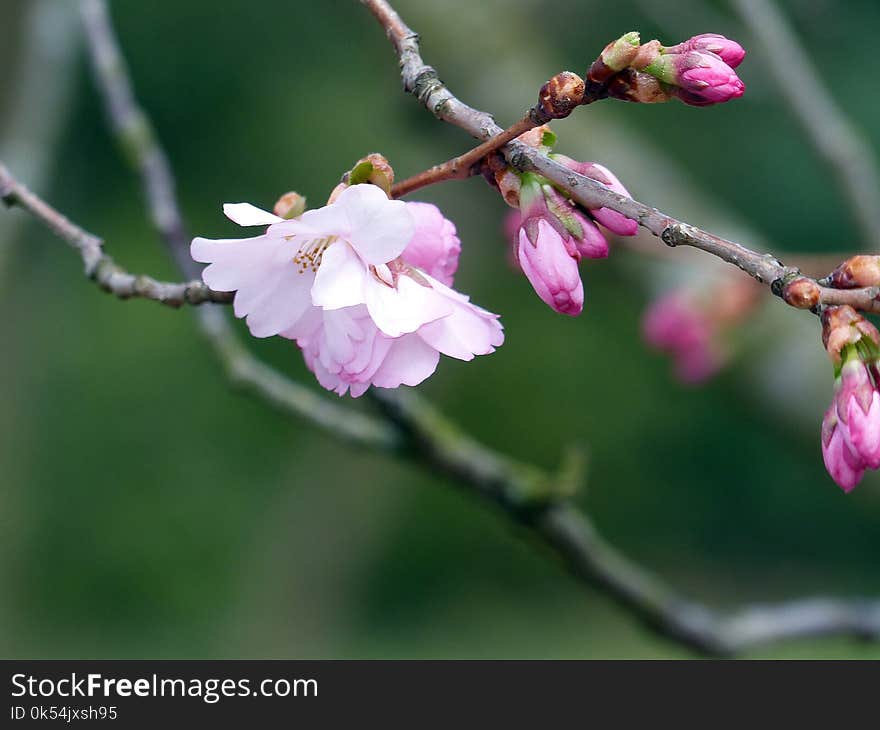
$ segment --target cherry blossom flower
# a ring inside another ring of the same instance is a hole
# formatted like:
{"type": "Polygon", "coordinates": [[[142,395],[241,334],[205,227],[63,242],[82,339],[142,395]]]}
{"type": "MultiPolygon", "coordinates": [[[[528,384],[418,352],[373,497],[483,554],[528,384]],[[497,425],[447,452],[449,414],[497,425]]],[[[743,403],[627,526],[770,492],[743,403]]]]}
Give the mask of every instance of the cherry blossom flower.
{"type": "Polygon", "coordinates": [[[491,352],[504,341],[498,317],[471,304],[468,298],[449,288],[457,263],[460,246],[454,227],[434,206],[389,200],[380,188],[364,184],[343,189],[331,204],[288,221],[246,203],[224,205],[226,215],[242,226],[269,225],[264,234],[253,238],[215,241],[196,237],[190,249],[195,260],[209,264],[202,274],[206,284],[219,291],[236,291],[233,304],[236,316],[245,318],[252,335],[259,337],[278,335],[298,341],[306,361],[322,385],[341,394],[361,395],[371,384],[383,388],[417,384],[434,372],[441,352],[464,361],[491,352]]]}

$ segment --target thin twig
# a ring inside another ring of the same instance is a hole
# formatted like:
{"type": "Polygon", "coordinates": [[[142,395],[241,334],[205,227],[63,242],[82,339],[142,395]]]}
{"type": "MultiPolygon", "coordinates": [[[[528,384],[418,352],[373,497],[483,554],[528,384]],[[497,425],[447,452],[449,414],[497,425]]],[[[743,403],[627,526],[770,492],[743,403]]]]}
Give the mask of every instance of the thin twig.
{"type": "Polygon", "coordinates": [[[880,245],[880,186],[874,152],[837,104],[827,89],[807,52],[799,42],[791,26],[772,0],[734,0],[734,6],[760,45],[765,57],[765,67],[776,78],[779,92],[786,101],[815,149],[836,178],[866,244],[875,251],[880,245]]]}
{"type": "Polygon", "coordinates": [[[465,179],[476,174],[476,165],[488,155],[524,133],[539,125],[530,114],[526,114],[523,118],[510,127],[463,154],[396,183],[392,188],[392,197],[399,198],[424,187],[444,181],[456,179],[465,179]]]}
{"type": "Polygon", "coordinates": [[[101,239],[78,226],[52,207],[14,178],[6,167],[0,161],[0,198],[9,206],[16,205],[34,215],[79,253],[84,263],[86,275],[106,291],[122,299],[135,297],[149,299],[173,307],[178,307],[185,303],[196,305],[207,302],[228,303],[233,299],[231,293],[213,291],[199,280],[186,283],[172,283],[160,281],[146,275],[133,275],[118,265],[103,250],[103,243],[101,239]]]}

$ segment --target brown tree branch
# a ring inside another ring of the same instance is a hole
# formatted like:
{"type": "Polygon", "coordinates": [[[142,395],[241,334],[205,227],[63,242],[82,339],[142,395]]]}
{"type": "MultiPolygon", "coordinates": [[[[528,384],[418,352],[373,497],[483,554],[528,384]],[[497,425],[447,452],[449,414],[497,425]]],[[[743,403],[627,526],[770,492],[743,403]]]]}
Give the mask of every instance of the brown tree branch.
{"type": "MultiPolygon", "coordinates": [[[[754,251],[740,244],[722,238],[673,217],[637,200],[618,194],[600,183],[567,168],[536,149],[518,141],[506,142],[503,149],[511,165],[517,169],[538,172],[568,194],[573,200],[587,208],[608,207],[634,220],[669,246],[691,246],[736,266],[759,282],[771,286],[771,291],[781,297],[783,284],[802,275],[797,268],[785,265],[772,254],[754,251]]],[[[484,143],[471,152],[486,147],[485,141],[497,138],[505,141],[508,136],[490,115],[461,102],[439,79],[435,70],[424,62],[420,53],[417,34],[407,26],[386,0],[361,0],[383,26],[398,55],[404,89],[413,95],[440,119],[459,127],[484,143]]],[[[875,288],[841,291],[817,284],[817,305],[848,304],[866,312],[880,313],[880,302],[875,288]]],[[[409,179],[429,178],[431,170],[409,179]]]]}

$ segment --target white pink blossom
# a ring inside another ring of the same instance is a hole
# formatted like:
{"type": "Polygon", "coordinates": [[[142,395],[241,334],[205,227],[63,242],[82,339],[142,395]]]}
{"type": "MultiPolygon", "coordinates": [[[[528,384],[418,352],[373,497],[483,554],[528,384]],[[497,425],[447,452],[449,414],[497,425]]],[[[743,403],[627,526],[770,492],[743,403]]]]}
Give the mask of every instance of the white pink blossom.
{"type": "Polygon", "coordinates": [[[264,234],[250,239],[214,240],[195,238],[191,248],[193,259],[208,264],[202,279],[215,290],[236,292],[233,306],[237,317],[244,317],[253,336],[279,335],[298,341],[307,364],[323,386],[341,394],[361,395],[369,386],[388,387],[417,384],[435,371],[440,352],[464,360],[492,352],[504,339],[497,316],[471,304],[467,298],[450,288],[461,248],[453,226],[434,206],[390,200],[380,188],[364,184],[345,188],[331,204],[289,221],[245,203],[224,205],[225,214],[240,225],[269,225],[264,234]]]}

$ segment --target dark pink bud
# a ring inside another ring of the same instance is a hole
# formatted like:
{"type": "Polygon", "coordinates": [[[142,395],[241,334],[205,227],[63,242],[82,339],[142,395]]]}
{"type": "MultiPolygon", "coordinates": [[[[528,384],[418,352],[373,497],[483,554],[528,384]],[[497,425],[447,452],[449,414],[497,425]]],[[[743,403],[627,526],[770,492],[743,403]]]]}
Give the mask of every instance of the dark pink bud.
{"type": "Polygon", "coordinates": [[[843,433],[850,450],[857,455],[869,467],[875,469],[880,467],[880,394],[875,386],[868,368],[858,355],[855,347],[850,347],[841,371],[840,378],[834,401],[836,406],[838,419],[845,428],[843,433]]]}
{"type": "Polygon", "coordinates": [[[835,404],[830,406],[823,419],[821,433],[821,442],[823,461],[830,476],[846,493],[850,492],[860,481],[867,466],[857,454],[852,451],[844,434],[846,426],[839,421],[835,404]]]}
{"type": "Polygon", "coordinates": [[[713,53],[721,58],[730,68],[736,68],[744,59],[746,52],[739,43],[718,34],[707,33],[695,36],[680,44],[666,49],[667,53],[681,54],[690,51],[700,51],[713,53]]]}
{"type": "Polygon", "coordinates": [[[677,96],[686,103],[697,106],[703,106],[725,102],[743,95],[745,87],[732,68],[715,54],[693,51],[680,56],[678,63],[677,96]]]}
{"type": "Polygon", "coordinates": [[[731,100],[744,94],[745,87],[732,68],[719,57],[713,53],[701,51],[687,51],[683,53],[666,53],[659,56],[642,70],[650,74],[671,87],[670,92],[689,105],[706,106],[731,100]]]}

